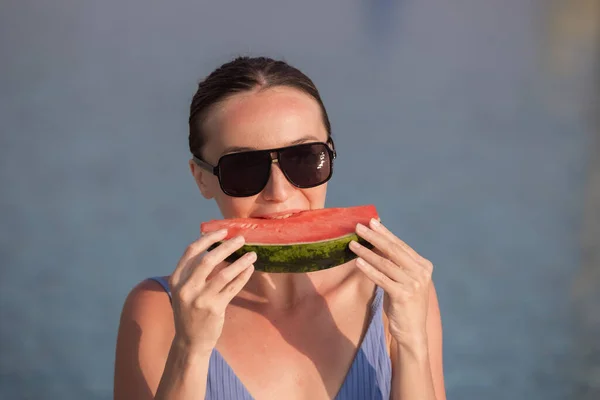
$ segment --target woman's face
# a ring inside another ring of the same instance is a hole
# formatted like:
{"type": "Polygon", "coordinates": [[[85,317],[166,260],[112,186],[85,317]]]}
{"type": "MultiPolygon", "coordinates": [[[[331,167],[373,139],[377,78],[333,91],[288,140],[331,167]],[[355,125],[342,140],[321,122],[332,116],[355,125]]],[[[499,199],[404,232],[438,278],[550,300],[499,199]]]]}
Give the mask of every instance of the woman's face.
{"type": "MultiPolygon", "coordinates": [[[[304,142],[326,142],[328,137],[318,103],[310,96],[296,89],[280,86],[261,91],[245,92],[232,96],[212,109],[206,119],[204,125],[206,140],[202,153],[203,159],[215,166],[222,155],[232,152],[231,148],[258,149],[269,149],[283,147],[304,142]]],[[[283,212],[323,208],[325,203],[327,184],[308,189],[300,189],[294,186],[286,179],[277,163],[272,164],[269,180],[265,188],[258,195],[241,198],[231,197],[222,192],[217,177],[190,161],[191,171],[204,197],[208,199],[215,198],[224,218],[240,218],[262,216],[283,212]]]]}

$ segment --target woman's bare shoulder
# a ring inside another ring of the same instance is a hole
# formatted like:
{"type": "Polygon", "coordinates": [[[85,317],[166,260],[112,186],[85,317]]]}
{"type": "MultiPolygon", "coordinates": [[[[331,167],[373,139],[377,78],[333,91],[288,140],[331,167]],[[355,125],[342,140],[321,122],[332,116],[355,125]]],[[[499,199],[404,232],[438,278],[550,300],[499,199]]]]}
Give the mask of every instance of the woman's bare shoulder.
{"type": "MultiPolygon", "coordinates": [[[[137,319],[152,315],[152,321],[165,316],[172,315],[172,311],[169,296],[160,283],[150,279],[145,279],[137,284],[128,294],[124,303],[121,318],[129,319],[137,319]]],[[[168,282],[168,275],[164,279],[168,282]]]]}
{"type": "Polygon", "coordinates": [[[173,313],[168,295],[158,282],[151,280],[144,280],[136,285],[129,293],[123,305],[117,338],[114,382],[115,398],[121,399],[128,398],[151,399],[157,388],[169,351],[174,334],[173,313]]]}

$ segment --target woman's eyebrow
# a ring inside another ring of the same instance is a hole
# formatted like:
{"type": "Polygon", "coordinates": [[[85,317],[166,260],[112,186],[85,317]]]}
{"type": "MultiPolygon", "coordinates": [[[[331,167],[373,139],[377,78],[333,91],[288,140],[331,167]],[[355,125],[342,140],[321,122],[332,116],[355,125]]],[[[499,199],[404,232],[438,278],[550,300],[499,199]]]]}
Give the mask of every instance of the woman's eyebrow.
{"type": "Polygon", "coordinates": [[[320,141],[320,139],[314,136],[310,135],[296,140],[290,143],[289,145],[301,144],[302,143],[312,141],[320,141]]]}
{"type": "Polygon", "coordinates": [[[235,152],[248,151],[257,150],[256,148],[248,147],[241,147],[234,146],[226,148],[223,152],[223,154],[233,153],[235,152]]]}
{"type": "MultiPolygon", "coordinates": [[[[232,146],[231,147],[227,147],[223,152],[223,154],[236,153],[234,152],[250,151],[257,150],[257,148],[252,147],[248,147],[232,146]]],[[[309,135],[293,141],[288,144],[288,146],[292,145],[299,144],[311,141],[319,141],[320,139],[314,136],[310,135],[309,135]]]]}

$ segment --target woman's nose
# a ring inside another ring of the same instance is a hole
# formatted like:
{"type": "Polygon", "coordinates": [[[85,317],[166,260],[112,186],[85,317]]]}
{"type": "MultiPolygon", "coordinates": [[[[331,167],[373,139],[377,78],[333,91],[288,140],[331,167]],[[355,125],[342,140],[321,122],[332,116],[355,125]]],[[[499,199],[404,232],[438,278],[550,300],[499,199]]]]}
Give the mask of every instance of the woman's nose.
{"type": "Polygon", "coordinates": [[[278,202],[283,202],[289,198],[292,192],[297,189],[287,180],[277,162],[273,162],[271,166],[270,176],[267,184],[261,193],[267,201],[278,202]]]}

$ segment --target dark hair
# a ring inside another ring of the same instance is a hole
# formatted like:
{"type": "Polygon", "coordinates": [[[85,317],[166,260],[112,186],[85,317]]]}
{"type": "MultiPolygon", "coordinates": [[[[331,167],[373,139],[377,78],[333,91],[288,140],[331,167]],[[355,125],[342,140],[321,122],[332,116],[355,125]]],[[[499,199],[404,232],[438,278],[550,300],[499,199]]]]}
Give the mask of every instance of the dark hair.
{"type": "Polygon", "coordinates": [[[216,69],[198,85],[198,89],[193,98],[191,103],[189,121],[189,147],[192,154],[200,158],[202,148],[206,142],[206,138],[203,132],[203,123],[212,106],[235,94],[259,88],[261,90],[277,86],[285,86],[297,89],[307,94],[316,100],[321,110],[323,121],[329,138],[331,134],[331,125],[324,105],[316,87],[310,78],[297,69],[282,61],[264,57],[239,57],[216,69]]]}

